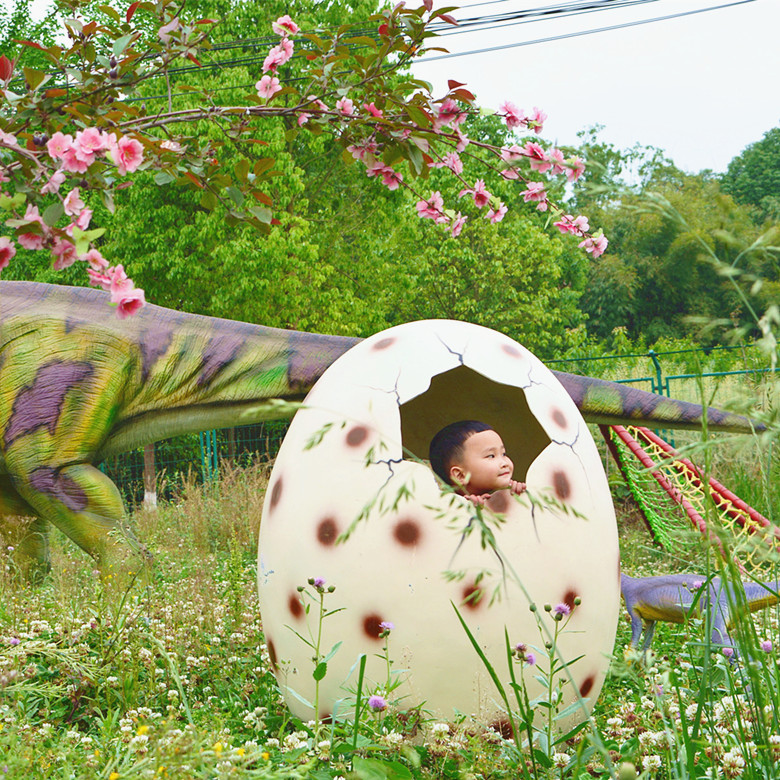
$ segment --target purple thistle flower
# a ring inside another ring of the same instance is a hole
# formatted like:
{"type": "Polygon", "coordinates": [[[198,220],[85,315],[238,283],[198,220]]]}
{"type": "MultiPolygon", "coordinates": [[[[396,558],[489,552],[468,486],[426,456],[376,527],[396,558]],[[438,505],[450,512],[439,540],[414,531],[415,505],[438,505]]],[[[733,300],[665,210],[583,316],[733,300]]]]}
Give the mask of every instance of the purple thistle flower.
{"type": "Polygon", "coordinates": [[[760,646],[762,650],[766,653],[771,653],[773,646],[771,639],[766,639],[760,642],[760,646]]]}
{"type": "Polygon", "coordinates": [[[535,665],[536,661],[535,653],[531,652],[527,652],[525,655],[525,662],[529,665],[535,665]]]}
{"type": "Polygon", "coordinates": [[[388,632],[394,630],[395,626],[392,622],[388,621],[382,621],[380,624],[380,628],[384,631],[388,632]]]}
{"type": "Polygon", "coordinates": [[[324,587],[326,582],[325,578],[319,577],[314,577],[312,583],[315,587],[319,589],[324,587]]]}
{"type": "Polygon", "coordinates": [[[569,605],[565,603],[558,603],[553,609],[553,616],[556,620],[560,620],[567,616],[571,614],[571,609],[569,605]]]}
{"type": "Polygon", "coordinates": [[[381,696],[376,694],[369,697],[368,702],[369,708],[376,712],[384,711],[387,707],[387,703],[385,699],[381,696]]]}
{"type": "Polygon", "coordinates": [[[10,645],[12,646],[16,646],[20,644],[20,640],[16,637],[12,637],[10,640],[10,645]]]}
{"type": "Polygon", "coordinates": [[[734,649],[731,647],[722,647],[722,653],[725,657],[731,659],[734,655],[734,649]]]}

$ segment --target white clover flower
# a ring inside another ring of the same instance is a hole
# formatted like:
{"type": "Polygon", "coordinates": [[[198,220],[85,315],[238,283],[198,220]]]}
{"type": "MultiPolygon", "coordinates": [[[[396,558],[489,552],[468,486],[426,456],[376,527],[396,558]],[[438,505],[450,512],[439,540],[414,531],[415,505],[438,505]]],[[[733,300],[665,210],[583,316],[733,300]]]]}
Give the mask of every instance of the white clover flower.
{"type": "Polygon", "coordinates": [[[655,707],[655,702],[650,698],[644,695],[641,699],[641,705],[643,709],[649,710],[653,710],[655,707]]]}
{"type": "Polygon", "coordinates": [[[745,760],[741,753],[736,749],[732,749],[723,755],[722,760],[722,767],[724,775],[728,778],[734,778],[742,775],[745,767],[745,760]]]}
{"type": "Polygon", "coordinates": [[[642,766],[644,770],[651,773],[656,771],[661,768],[662,764],[660,756],[656,755],[648,755],[643,758],[642,762],[642,766]]]}
{"type": "Polygon", "coordinates": [[[564,769],[568,764],[570,760],[569,754],[565,753],[555,752],[552,756],[553,765],[560,769],[564,769]]]}

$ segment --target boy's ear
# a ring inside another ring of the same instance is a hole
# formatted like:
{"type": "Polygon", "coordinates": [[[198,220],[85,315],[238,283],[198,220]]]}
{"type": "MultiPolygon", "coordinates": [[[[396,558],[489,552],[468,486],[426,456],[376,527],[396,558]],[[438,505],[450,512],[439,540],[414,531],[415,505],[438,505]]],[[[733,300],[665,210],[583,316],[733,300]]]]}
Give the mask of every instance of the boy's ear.
{"type": "Polygon", "coordinates": [[[449,475],[451,483],[460,487],[465,486],[468,476],[465,470],[459,465],[452,465],[449,470],[449,475]]]}

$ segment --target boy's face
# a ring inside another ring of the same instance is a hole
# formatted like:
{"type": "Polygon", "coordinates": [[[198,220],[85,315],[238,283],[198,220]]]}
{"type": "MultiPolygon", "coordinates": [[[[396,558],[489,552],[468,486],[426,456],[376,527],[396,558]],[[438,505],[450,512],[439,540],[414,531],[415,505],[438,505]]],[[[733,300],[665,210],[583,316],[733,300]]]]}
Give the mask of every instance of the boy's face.
{"type": "Polygon", "coordinates": [[[471,434],[464,442],[462,455],[450,467],[450,476],[454,484],[463,488],[467,493],[478,495],[500,489],[509,487],[513,472],[513,462],[507,457],[502,439],[493,429],[471,434]]]}

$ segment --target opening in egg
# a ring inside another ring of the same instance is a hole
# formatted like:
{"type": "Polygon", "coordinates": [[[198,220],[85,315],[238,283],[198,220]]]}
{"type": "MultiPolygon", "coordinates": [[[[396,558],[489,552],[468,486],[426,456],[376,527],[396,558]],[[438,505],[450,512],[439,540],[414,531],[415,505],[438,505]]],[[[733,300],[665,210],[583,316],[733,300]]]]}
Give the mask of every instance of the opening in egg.
{"type": "Polygon", "coordinates": [[[465,366],[459,366],[446,372],[433,376],[428,389],[400,406],[402,445],[407,457],[426,459],[432,437],[445,426],[459,420],[480,420],[500,433],[508,454],[514,463],[514,479],[524,482],[529,465],[552,442],[529,408],[524,392],[521,388],[496,382],[465,366]]]}

